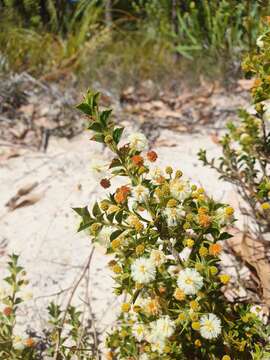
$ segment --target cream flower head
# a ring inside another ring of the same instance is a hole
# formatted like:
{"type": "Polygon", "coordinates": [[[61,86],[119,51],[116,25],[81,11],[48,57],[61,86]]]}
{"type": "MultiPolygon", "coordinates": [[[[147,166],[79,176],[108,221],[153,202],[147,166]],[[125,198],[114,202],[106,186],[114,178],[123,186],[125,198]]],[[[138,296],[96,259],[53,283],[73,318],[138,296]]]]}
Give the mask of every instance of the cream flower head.
{"type": "Polygon", "coordinates": [[[95,178],[98,181],[105,177],[107,175],[108,171],[108,163],[100,159],[96,159],[91,161],[90,168],[91,173],[95,178]]]}
{"type": "Polygon", "coordinates": [[[133,187],[132,191],[132,195],[138,202],[142,203],[146,201],[148,196],[149,196],[149,189],[142,185],[138,185],[135,187],[133,187]]]}
{"type": "Polygon", "coordinates": [[[185,212],[181,206],[177,206],[179,207],[174,207],[172,208],[166,207],[163,213],[166,218],[168,226],[171,227],[175,226],[177,225],[177,221],[183,216],[185,215],[185,212]]]}
{"type": "Polygon", "coordinates": [[[140,323],[136,323],[138,324],[134,324],[132,328],[132,333],[135,338],[140,342],[145,339],[145,338],[147,334],[147,330],[144,324],[140,323]]]}
{"type": "Polygon", "coordinates": [[[190,185],[188,181],[176,179],[170,183],[170,190],[173,197],[178,200],[181,201],[185,200],[190,194],[190,185]]]}
{"type": "Polygon", "coordinates": [[[201,336],[207,339],[212,339],[216,338],[220,335],[221,331],[221,322],[219,318],[214,314],[212,313],[208,313],[210,314],[204,315],[202,316],[200,320],[200,332],[201,336]]]}
{"type": "Polygon", "coordinates": [[[150,254],[150,258],[156,266],[160,266],[166,261],[166,257],[164,253],[162,252],[164,251],[158,250],[153,249],[150,254]]]}
{"type": "Polygon", "coordinates": [[[161,168],[156,166],[157,167],[153,167],[149,172],[149,176],[151,181],[154,185],[160,185],[162,179],[164,178],[164,174],[161,168]]]}
{"type": "Polygon", "coordinates": [[[148,143],[147,139],[144,134],[140,133],[131,133],[133,134],[129,135],[128,140],[129,143],[131,148],[138,151],[142,151],[146,149],[148,147],[148,143]]]}
{"type": "Polygon", "coordinates": [[[151,259],[147,259],[147,258],[142,257],[137,259],[136,259],[131,266],[131,275],[134,281],[135,281],[141,284],[146,284],[154,280],[156,275],[156,269],[155,265],[151,259]]]}
{"type": "Polygon", "coordinates": [[[116,228],[111,226],[103,226],[103,227],[99,233],[97,237],[98,243],[102,246],[107,247],[109,245],[110,241],[110,237],[112,233],[116,230],[116,228]]]}
{"type": "Polygon", "coordinates": [[[180,271],[178,276],[177,283],[178,287],[183,290],[183,292],[187,295],[194,295],[202,288],[203,284],[203,278],[195,269],[191,268],[187,268],[185,269],[180,271]]]}

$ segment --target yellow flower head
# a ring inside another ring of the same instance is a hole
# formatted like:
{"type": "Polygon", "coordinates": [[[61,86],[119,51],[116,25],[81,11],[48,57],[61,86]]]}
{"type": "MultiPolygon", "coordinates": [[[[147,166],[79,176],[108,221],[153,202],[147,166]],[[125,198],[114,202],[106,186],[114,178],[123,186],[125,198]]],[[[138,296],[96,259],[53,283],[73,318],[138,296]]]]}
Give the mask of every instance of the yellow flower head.
{"type": "Polygon", "coordinates": [[[118,265],[118,264],[114,264],[116,265],[112,266],[112,271],[117,274],[118,274],[122,272],[122,270],[121,266],[118,265]]]}
{"type": "Polygon", "coordinates": [[[178,316],[178,320],[181,322],[185,321],[187,318],[186,314],[184,313],[180,313],[178,316]]]}
{"type": "Polygon", "coordinates": [[[191,248],[192,248],[194,244],[194,240],[192,239],[187,239],[186,241],[186,245],[191,248]]]}
{"type": "Polygon", "coordinates": [[[200,323],[197,321],[193,321],[195,322],[192,322],[191,326],[193,330],[199,330],[200,328],[200,323]]]}
{"type": "Polygon", "coordinates": [[[228,355],[224,355],[222,358],[222,360],[231,360],[231,357],[228,355]]]}
{"type": "Polygon", "coordinates": [[[121,308],[122,312],[126,313],[129,312],[130,308],[130,304],[128,303],[123,303],[121,306],[121,308]]]}
{"type": "Polygon", "coordinates": [[[225,212],[226,215],[230,217],[231,216],[234,214],[234,209],[233,208],[229,206],[230,207],[226,207],[225,212]]]}
{"type": "Polygon", "coordinates": [[[206,247],[202,246],[201,246],[199,250],[199,253],[201,257],[207,256],[208,252],[208,249],[206,247]]]}
{"type": "Polygon", "coordinates": [[[200,309],[200,306],[198,302],[194,300],[193,300],[191,301],[190,301],[189,305],[192,310],[197,311],[200,309]]]}
{"type": "Polygon", "coordinates": [[[261,209],[264,210],[269,210],[270,208],[270,203],[264,202],[265,203],[261,204],[261,209]]]}
{"type": "Polygon", "coordinates": [[[167,206],[169,208],[173,208],[177,206],[177,201],[174,199],[170,199],[167,203],[166,207],[167,206]]]}
{"type": "Polygon", "coordinates": [[[112,249],[115,251],[118,247],[119,248],[121,244],[121,239],[119,238],[117,238],[115,239],[111,242],[112,249]]]}
{"type": "Polygon", "coordinates": [[[135,251],[137,255],[139,255],[143,253],[145,249],[145,246],[143,244],[139,244],[136,248],[135,251]]]}
{"type": "Polygon", "coordinates": [[[219,276],[220,282],[225,285],[229,282],[231,278],[230,277],[230,276],[226,274],[222,274],[220,275],[219,276]]]}
{"type": "Polygon", "coordinates": [[[198,188],[197,191],[199,194],[204,194],[205,190],[202,188],[198,188]]]}

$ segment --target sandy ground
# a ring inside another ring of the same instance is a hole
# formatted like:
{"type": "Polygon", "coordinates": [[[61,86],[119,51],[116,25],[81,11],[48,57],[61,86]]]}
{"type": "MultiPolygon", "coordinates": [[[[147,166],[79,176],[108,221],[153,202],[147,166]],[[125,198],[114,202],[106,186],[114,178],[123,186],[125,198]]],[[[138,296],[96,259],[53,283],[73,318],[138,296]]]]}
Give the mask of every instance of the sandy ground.
{"type": "MultiPolygon", "coordinates": [[[[0,173],[1,190],[0,195],[0,243],[5,254],[14,252],[20,255],[20,260],[27,272],[31,283],[26,291],[33,291],[33,298],[24,309],[27,319],[23,326],[37,326],[41,329],[45,323],[46,313],[44,309],[53,298],[64,305],[67,300],[70,288],[79,276],[91,250],[91,246],[87,233],[77,233],[78,218],[71,208],[75,206],[83,206],[92,203],[103,196],[105,192],[90,175],[89,166],[91,159],[105,155],[103,150],[99,145],[89,141],[86,132],[70,141],[63,139],[52,139],[47,153],[27,152],[21,156],[7,161],[1,168],[0,173]],[[33,205],[19,208],[9,212],[5,204],[21,187],[35,181],[39,184],[32,192],[41,196],[40,200],[33,205]]],[[[217,199],[230,202],[231,187],[227,184],[219,181],[215,172],[204,167],[198,162],[196,154],[201,147],[208,150],[210,156],[219,156],[220,150],[207,133],[203,134],[181,135],[164,129],[157,142],[164,145],[154,149],[159,153],[158,163],[163,166],[170,165],[179,168],[196,183],[201,184],[217,199]],[[177,143],[175,147],[167,147],[171,143],[177,143]]],[[[103,254],[102,249],[96,249],[91,263],[90,274],[90,285],[88,290],[98,329],[104,333],[106,326],[112,322],[119,307],[119,302],[112,293],[113,282],[107,265],[109,258],[103,254]]],[[[75,303],[85,299],[85,283],[82,283],[74,299],[75,303]]],[[[6,257],[2,255],[0,265],[3,270],[6,257]]]]}

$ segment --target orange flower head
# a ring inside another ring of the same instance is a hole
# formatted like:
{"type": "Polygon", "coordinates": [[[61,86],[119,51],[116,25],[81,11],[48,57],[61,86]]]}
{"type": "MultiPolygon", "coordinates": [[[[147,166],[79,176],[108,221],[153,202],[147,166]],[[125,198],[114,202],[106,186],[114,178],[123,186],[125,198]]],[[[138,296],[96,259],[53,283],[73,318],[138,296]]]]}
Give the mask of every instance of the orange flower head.
{"type": "Polygon", "coordinates": [[[130,193],[130,188],[127,186],[120,186],[122,187],[118,188],[114,196],[114,198],[117,203],[123,203],[125,202],[127,198],[130,193]]]}
{"type": "Polygon", "coordinates": [[[157,299],[153,299],[151,300],[146,304],[145,309],[146,312],[151,315],[158,315],[160,310],[160,306],[158,301],[157,299]]]}
{"type": "Polygon", "coordinates": [[[27,338],[25,341],[25,345],[28,347],[32,347],[36,344],[35,343],[34,339],[30,337],[31,338],[27,338]]]}
{"type": "Polygon", "coordinates": [[[210,226],[212,221],[211,217],[208,215],[204,213],[200,213],[202,214],[199,214],[199,223],[202,227],[206,228],[210,226]]]}
{"type": "Polygon", "coordinates": [[[133,155],[135,156],[132,156],[131,160],[134,165],[138,166],[142,166],[144,162],[144,160],[142,156],[138,155],[133,155]]]}
{"type": "Polygon", "coordinates": [[[217,256],[221,253],[222,247],[220,244],[214,243],[216,244],[211,244],[209,247],[209,254],[215,256],[217,256]]]}
{"type": "Polygon", "coordinates": [[[10,316],[12,313],[12,308],[10,307],[5,307],[3,311],[3,314],[6,316],[10,316]]]}
{"type": "Polygon", "coordinates": [[[147,153],[147,157],[149,161],[154,162],[157,160],[158,156],[156,152],[152,150],[147,153]]]}

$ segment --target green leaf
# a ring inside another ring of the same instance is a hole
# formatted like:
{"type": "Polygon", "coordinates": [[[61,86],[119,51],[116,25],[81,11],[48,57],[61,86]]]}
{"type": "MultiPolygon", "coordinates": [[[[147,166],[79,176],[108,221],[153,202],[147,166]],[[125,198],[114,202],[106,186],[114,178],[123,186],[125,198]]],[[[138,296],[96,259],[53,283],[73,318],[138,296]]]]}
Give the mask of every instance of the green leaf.
{"type": "Polygon", "coordinates": [[[112,241],[118,237],[118,236],[122,234],[123,230],[117,230],[113,232],[110,237],[110,241],[112,241]]]}
{"type": "Polygon", "coordinates": [[[122,223],[123,215],[123,211],[119,211],[115,216],[115,220],[120,224],[122,223]]]}
{"type": "Polygon", "coordinates": [[[124,128],[125,127],[120,127],[122,128],[116,128],[113,132],[113,138],[116,144],[118,144],[121,138],[124,128]]]}
{"type": "Polygon", "coordinates": [[[88,127],[89,130],[92,130],[96,132],[102,132],[102,127],[100,123],[95,121],[96,122],[91,122],[88,127]]]}
{"type": "Polygon", "coordinates": [[[104,143],[104,135],[102,134],[96,134],[90,139],[97,142],[104,143]]]}
{"type": "Polygon", "coordinates": [[[97,202],[96,202],[93,207],[92,212],[95,217],[97,217],[102,214],[102,213],[97,202]]]}
{"type": "Polygon", "coordinates": [[[116,167],[118,167],[122,165],[120,160],[118,158],[114,158],[111,163],[109,167],[109,169],[116,167]]]}
{"type": "Polygon", "coordinates": [[[220,240],[224,240],[228,239],[232,237],[232,235],[227,232],[224,232],[220,234],[219,239],[220,240]]]}
{"type": "Polygon", "coordinates": [[[87,103],[83,102],[81,103],[75,107],[84,113],[91,116],[92,115],[92,111],[90,107],[87,103]]]}
{"type": "Polygon", "coordinates": [[[93,223],[93,219],[91,217],[87,205],[86,207],[80,208],[73,208],[73,209],[78,215],[82,217],[82,221],[79,226],[78,231],[79,232],[86,229],[87,228],[93,223]]]}
{"type": "Polygon", "coordinates": [[[103,127],[106,128],[108,123],[108,121],[111,115],[112,110],[110,109],[108,110],[102,111],[100,114],[100,121],[103,127]]]}

